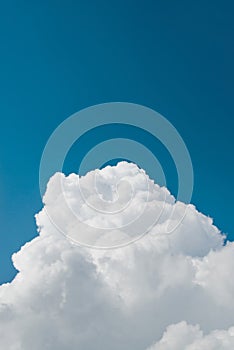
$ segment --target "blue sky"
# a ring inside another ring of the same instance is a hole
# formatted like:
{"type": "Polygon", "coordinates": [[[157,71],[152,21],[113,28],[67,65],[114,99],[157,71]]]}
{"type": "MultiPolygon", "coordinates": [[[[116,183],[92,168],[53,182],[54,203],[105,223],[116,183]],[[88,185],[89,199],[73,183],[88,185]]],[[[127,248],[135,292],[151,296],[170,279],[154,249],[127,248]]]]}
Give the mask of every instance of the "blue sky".
{"type": "MultiPolygon", "coordinates": [[[[111,2],[107,1],[85,2],[69,0],[65,2],[60,1],[8,2],[2,5],[0,17],[1,48],[0,65],[1,150],[0,157],[1,174],[0,189],[1,242],[0,247],[0,282],[11,280],[15,273],[10,258],[13,253],[37,234],[33,215],[42,207],[38,184],[38,168],[43,147],[53,130],[66,118],[80,109],[94,104],[113,101],[133,102],[153,108],[166,117],[178,130],[186,143],[192,158],[195,175],[193,202],[199,210],[214,218],[217,226],[229,235],[229,239],[234,239],[233,220],[233,188],[232,181],[234,177],[233,138],[234,49],[233,44],[234,27],[233,18],[233,1],[164,1],[125,1],[111,2]]],[[[65,165],[65,172],[76,171],[79,160],[78,147],[74,146],[65,165]]],[[[164,150],[155,145],[160,160],[170,168],[170,164],[164,150]]],[[[173,192],[175,188],[173,170],[169,170],[169,187],[173,192]]],[[[99,130],[94,137],[98,140],[106,138],[107,131],[99,130]]],[[[91,146],[92,139],[80,145],[83,150],[91,146]]]]}

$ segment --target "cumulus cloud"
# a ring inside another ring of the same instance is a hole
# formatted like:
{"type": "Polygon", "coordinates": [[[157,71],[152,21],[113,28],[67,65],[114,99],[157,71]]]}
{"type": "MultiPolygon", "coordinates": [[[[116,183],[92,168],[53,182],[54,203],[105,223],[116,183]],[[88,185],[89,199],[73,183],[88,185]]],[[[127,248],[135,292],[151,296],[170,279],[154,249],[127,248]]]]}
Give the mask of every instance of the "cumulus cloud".
{"type": "Polygon", "coordinates": [[[54,175],[49,182],[44,199],[44,209],[36,216],[39,236],[27,244],[17,253],[13,255],[13,264],[19,272],[13,281],[0,287],[0,348],[8,350],[37,350],[46,349],[71,350],[75,349],[88,350],[94,349],[175,350],[204,350],[233,349],[234,333],[234,277],[234,244],[229,242],[225,246],[223,242],[224,237],[213,224],[211,219],[198,212],[194,206],[176,202],[167,189],[161,188],[148,179],[147,175],[135,165],[122,162],[116,166],[94,171],[83,177],[73,174],[67,177],[59,173],[54,175]],[[95,249],[73,243],[78,241],[86,245],[103,246],[129,243],[132,239],[136,242],[117,249],[95,249]],[[168,226],[174,227],[173,233],[168,234],[168,226]],[[141,237],[140,232],[148,232],[141,237]]]}
{"type": "Polygon", "coordinates": [[[234,327],[230,328],[226,331],[216,330],[212,332],[208,335],[204,335],[200,329],[198,325],[194,326],[190,325],[183,321],[175,325],[169,325],[161,340],[147,350],[182,350],[197,350],[202,349],[221,350],[229,350],[234,348],[234,327]]]}

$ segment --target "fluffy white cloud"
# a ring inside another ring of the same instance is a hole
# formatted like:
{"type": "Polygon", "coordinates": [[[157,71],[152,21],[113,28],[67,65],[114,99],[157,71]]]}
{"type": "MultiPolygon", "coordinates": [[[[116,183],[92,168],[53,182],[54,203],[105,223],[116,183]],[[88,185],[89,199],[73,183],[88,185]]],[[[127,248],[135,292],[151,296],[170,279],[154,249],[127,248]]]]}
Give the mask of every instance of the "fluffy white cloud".
{"type": "Polygon", "coordinates": [[[19,272],[13,282],[0,286],[0,348],[6,350],[53,350],[129,349],[140,350],[150,349],[159,350],[204,350],[233,349],[234,296],[234,243],[223,244],[223,236],[213,224],[211,219],[196,211],[194,206],[176,202],[167,190],[156,185],[148,179],[145,173],[134,165],[123,162],[117,166],[94,171],[81,178],[74,174],[66,177],[62,174],[57,174],[50,180],[44,200],[45,206],[37,216],[39,236],[27,244],[17,253],[13,255],[13,262],[19,272]],[[67,237],[86,244],[109,246],[126,243],[137,238],[150,226],[150,231],[134,243],[118,249],[95,249],[74,245],[67,237]],[[167,234],[168,227],[175,227],[173,234],[167,234]]]}
{"type": "Polygon", "coordinates": [[[147,350],[182,350],[198,350],[202,349],[206,350],[229,350],[234,348],[234,327],[230,328],[226,331],[215,330],[208,335],[204,335],[197,324],[196,326],[189,325],[184,321],[175,325],[171,325],[168,327],[161,340],[147,350]]]}

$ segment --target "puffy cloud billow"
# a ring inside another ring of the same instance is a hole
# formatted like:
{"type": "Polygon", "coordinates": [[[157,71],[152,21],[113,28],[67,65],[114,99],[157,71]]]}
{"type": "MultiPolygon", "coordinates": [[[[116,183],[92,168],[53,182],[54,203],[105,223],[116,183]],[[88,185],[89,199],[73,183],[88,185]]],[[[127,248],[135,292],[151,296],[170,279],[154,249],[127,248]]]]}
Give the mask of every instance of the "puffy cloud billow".
{"type": "Polygon", "coordinates": [[[119,350],[217,350],[234,348],[234,244],[230,242],[224,245],[224,237],[213,224],[211,219],[198,212],[194,206],[176,202],[167,190],[156,185],[151,181],[146,181],[147,175],[135,165],[122,162],[116,166],[94,171],[81,178],[73,173],[67,177],[60,173],[56,174],[50,179],[44,199],[44,208],[36,217],[39,232],[39,236],[21,248],[13,257],[13,264],[19,272],[13,281],[0,287],[0,349],[9,350],[71,350],[78,349],[83,350],[106,349],[119,350]],[[117,249],[95,249],[73,243],[77,241],[97,246],[124,244],[129,240],[137,238],[149,226],[147,233],[133,243],[117,249]],[[171,225],[175,228],[170,235],[166,229],[171,225]],[[183,211],[186,215],[181,219],[183,211]]]}

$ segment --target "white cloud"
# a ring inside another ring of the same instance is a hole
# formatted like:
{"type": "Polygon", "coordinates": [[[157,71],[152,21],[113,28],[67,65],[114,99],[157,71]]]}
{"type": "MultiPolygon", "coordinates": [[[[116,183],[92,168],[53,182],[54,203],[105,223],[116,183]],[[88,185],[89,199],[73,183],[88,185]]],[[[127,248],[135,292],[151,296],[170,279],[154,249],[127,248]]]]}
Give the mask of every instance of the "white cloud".
{"type": "Polygon", "coordinates": [[[229,243],[223,247],[223,237],[210,219],[200,213],[191,205],[187,206],[174,200],[167,190],[149,182],[144,172],[132,164],[121,163],[116,167],[108,167],[100,171],[92,172],[81,178],[74,174],[66,177],[62,174],[57,174],[50,180],[44,200],[45,204],[44,208],[37,216],[37,223],[40,233],[39,237],[28,243],[17,253],[13,255],[13,262],[19,273],[13,281],[0,287],[0,348],[5,350],[36,350],[111,349],[198,350],[233,349],[234,304],[234,258],[234,243],[229,243]],[[98,244],[126,243],[128,239],[138,237],[140,232],[152,224],[152,217],[159,219],[146,235],[134,243],[118,249],[106,250],[91,249],[74,245],[65,236],[87,243],[98,244]],[[170,225],[180,222],[181,214],[186,208],[186,215],[173,234],[163,234],[170,225]],[[107,228],[104,235],[101,229],[103,221],[107,228]],[[92,206],[98,207],[101,211],[94,210],[92,206]]]}
{"type": "Polygon", "coordinates": [[[182,350],[180,349],[187,350],[221,350],[229,350],[234,348],[234,327],[230,328],[227,330],[216,330],[207,335],[203,334],[198,325],[194,326],[190,325],[183,321],[175,325],[171,325],[168,327],[161,340],[147,350],[182,350]]]}

